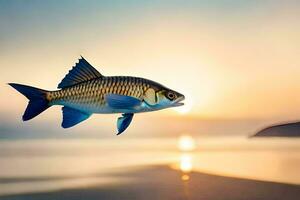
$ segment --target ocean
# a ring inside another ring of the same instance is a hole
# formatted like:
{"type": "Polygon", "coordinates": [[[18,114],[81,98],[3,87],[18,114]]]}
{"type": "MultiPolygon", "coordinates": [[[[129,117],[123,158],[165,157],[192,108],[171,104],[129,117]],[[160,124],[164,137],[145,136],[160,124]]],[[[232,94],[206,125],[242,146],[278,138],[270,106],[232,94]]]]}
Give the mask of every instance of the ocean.
{"type": "Polygon", "coordinates": [[[179,173],[182,181],[187,181],[192,178],[194,172],[231,177],[280,183],[285,183],[300,186],[300,139],[292,138],[257,138],[235,137],[216,137],[196,138],[185,134],[179,138],[128,138],[120,136],[112,136],[112,138],[98,139],[73,139],[67,140],[63,139],[19,140],[0,140],[0,196],[46,192],[67,189],[90,187],[96,185],[104,186],[130,182],[136,181],[127,174],[148,166],[164,166],[179,173]]]}

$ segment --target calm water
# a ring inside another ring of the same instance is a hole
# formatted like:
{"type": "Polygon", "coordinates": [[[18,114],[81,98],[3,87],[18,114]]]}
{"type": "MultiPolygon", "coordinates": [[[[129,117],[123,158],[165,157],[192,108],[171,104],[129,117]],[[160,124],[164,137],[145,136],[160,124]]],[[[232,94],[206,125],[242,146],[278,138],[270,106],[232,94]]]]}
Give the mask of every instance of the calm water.
{"type": "Polygon", "coordinates": [[[259,139],[237,138],[198,138],[191,141],[181,141],[177,138],[167,139],[127,139],[123,137],[115,137],[111,139],[83,140],[34,140],[0,141],[0,195],[46,191],[68,188],[84,187],[96,184],[111,184],[132,181],[126,178],[126,171],[133,170],[137,167],[162,164],[167,165],[172,169],[182,171],[182,180],[188,180],[190,171],[196,171],[220,175],[295,184],[300,184],[300,139],[259,139]],[[117,178],[111,175],[115,173],[121,173],[125,175],[117,178]]]}

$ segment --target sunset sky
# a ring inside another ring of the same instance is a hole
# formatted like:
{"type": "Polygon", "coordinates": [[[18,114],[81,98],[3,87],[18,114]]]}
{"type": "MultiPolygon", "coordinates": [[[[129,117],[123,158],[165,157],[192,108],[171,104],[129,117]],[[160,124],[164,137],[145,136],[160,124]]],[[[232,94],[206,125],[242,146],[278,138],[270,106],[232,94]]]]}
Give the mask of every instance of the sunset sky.
{"type": "MultiPolygon", "coordinates": [[[[230,0],[214,1],[65,1],[10,1],[0,0],[0,64],[1,68],[0,83],[0,110],[1,118],[12,123],[21,123],[20,118],[28,101],[5,83],[11,82],[22,83],[46,89],[53,90],[78,59],[82,55],[104,75],[128,75],[145,77],[161,83],[186,95],[186,114],[170,110],[149,114],[150,119],[170,116],[186,120],[190,118],[209,119],[259,119],[279,121],[300,120],[300,4],[295,1],[234,1],[230,0]]],[[[34,120],[38,122],[56,119],[59,124],[62,117],[59,108],[51,109],[34,120]]],[[[86,121],[87,126],[101,124],[105,116],[97,119],[86,121]]],[[[111,116],[106,122],[111,127],[116,125],[111,116]]],[[[142,119],[147,119],[146,113],[142,119]]]]}

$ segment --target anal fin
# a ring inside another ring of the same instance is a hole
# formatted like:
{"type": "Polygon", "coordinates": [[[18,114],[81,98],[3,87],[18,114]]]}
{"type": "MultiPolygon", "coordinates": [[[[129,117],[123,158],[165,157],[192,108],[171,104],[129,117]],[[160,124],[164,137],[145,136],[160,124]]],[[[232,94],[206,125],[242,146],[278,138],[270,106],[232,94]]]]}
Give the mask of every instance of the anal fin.
{"type": "Polygon", "coordinates": [[[118,135],[125,131],[130,124],[133,118],[134,114],[132,113],[126,113],[122,114],[122,117],[119,117],[117,121],[117,125],[118,131],[117,135],[118,135]]]}
{"type": "Polygon", "coordinates": [[[76,125],[81,122],[89,118],[91,114],[89,113],[85,113],[81,111],[68,107],[64,106],[62,109],[63,114],[63,118],[62,127],[65,128],[69,128],[76,125]]]}

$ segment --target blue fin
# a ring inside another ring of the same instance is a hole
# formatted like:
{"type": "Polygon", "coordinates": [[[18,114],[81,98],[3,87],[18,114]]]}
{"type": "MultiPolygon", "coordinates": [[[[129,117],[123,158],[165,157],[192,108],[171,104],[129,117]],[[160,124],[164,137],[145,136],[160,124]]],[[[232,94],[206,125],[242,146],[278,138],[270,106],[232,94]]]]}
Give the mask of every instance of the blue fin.
{"type": "Polygon", "coordinates": [[[63,88],[71,86],[79,83],[97,78],[102,76],[99,72],[82,57],[79,60],[79,61],[69,72],[64,78],[58,86],[58,88],[63,88]]]}
{"type": "Polygon", "coordinates": [[[29,86],[18,84],[13,83],[9,83],[9,85],[24,95],[29,101],[28,105],[24,113],[23,118],[22,116],[23,121],[26,121],[31,119],[38,115],[45,110],[50,107],[46,98],[46,95],[47,91],[29,86]]]}
{"type": "Polygon", "coordinates": [[[134,114],[132,113],[125,113],[121,115],[123,116],[121,117],[119,117],[117,121],[117,125],[118,131],[117,135],[118,135],[125,131],[126,129],[130,124],[133,118],[134,114]]]}
{"type": "Polygon", "coordinates": [[[82,112],[78,110],[68,107],[64,106],[62,109],[63,114],[63,118],[62,127],[65,128],[69,128],[89,118],[91,114],[82,112]]]}
{"type": "Polygon", "coordinates": [[[123,95],[113,94],[109,94],[105,97],[108,104],[111,108],[118,109],[128,109],[132,108],[141,104],[141,100],[138,99],[134,97],[123,95]]]}

